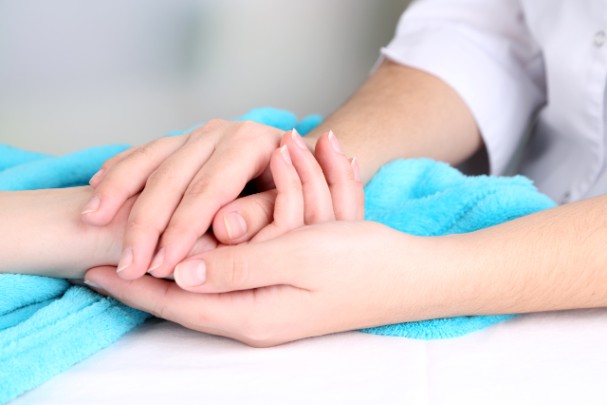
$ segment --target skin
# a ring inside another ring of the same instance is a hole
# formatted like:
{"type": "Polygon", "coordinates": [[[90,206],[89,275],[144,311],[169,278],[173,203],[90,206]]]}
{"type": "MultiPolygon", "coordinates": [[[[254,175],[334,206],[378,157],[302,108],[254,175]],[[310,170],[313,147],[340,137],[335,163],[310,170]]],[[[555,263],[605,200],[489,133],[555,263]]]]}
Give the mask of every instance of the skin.
{"type": "MultiPolygon", "coordinates": [[[[0,254],[0,273],[17,273],[76,279],[82,279],[86,269],[105,264],[117,265],[123,248],[123,235],[135,198],[126,201],[110,223],[102,228],[83,223],[80,214],[80,207],[94,194],[91,187],[68,188],[12,192],[0,192],[0,242],[3,248],[0,254]]],[[[305,220],[317,223],[349,219],[362,219],[364,196],[360,179],[355,176],[356,165],[342,153],[338,153],[333,146],[337,141],[332,133],[326,134],[319,142],[315,157],[310,151],[296,132],[288,132],[281,137],[280,147],[276,149],[271,156],[270,170],[277,186],[272,215],[273,221],[265,226],[251,241],[259,241],[271,239],[303,225],[305,220]],[[312,195],[319,204],[311,204],[309,199],[312,195]],[[310,206],[304,213],[304,204],[307,199],[310,206]]],[[[195,243],[188,253],[189,258],[195,259],[198,254],[220,246],[212,234],[203,234],[195,243]]],[[[187,282],[187,278],[181,277],[180,281],[187,282]]]]}
{"type": "MultiPolygon", "coordinates": [[[[271,221],[271,206],[275,197],[272,191],[247,199],[235,200],[251,179],[262,190],[273,189],[269,168],[269,159],[279,142],[280,132],[274,128],[250,122],[231,122],[214,120],[192,133],[181,137],[161,139],[124,153],[107,162],[91,181],[96,197],[84,210],[83,221],[95,225],[107,224],[125,199],[141,192],[131,212],[125,236],[125,251],[119,267],[121,277],[128,280],[139,277],[149,271],[159,277],[165,277],[183,259],[196,239],[207,231],[212,222],[215,236],[223,243],[232,244],[247,240],[271,221]],[[222,219],[226,213],[235,213],[241,217],[230,227],[226,221],[213,220],[217,212],[222,219]]],[[[305,139],[311,149],[320,135],[332,129],[339,134],[345,154],[357,157],[363,182],[367,182],[382,164],[397,158],[424,156],[453,163],[462,162],[481,146],[481,139],[471,114],[457,94],[439,79],[417,70],[385,62],[348,102],[305,139]]]]}
{"type": "MultiPolygon", "coordinates": [[[[233,192],[216,196],[212,207],[222,207],[216,212],[201,210],[184,237],[192,239],[212,224],[220,239],[224,213],[237,206],[246,221],[256,209],[268,213],[265,224],[247,221],[244,235],[252,236],[272,223],[291,224],[269,238],[210,250],[187,259],[175,268],[176,283],[137,273],[148,265],[136,263],[118,275],[114,267],[99,267],[86,273],[86,280],[123,302],[196,330],[235,338],[253,346],[270,346],[301,338],[389,323],[465,314],[493,314],[607,306],[607,225],[607,197],[600,197],[562,206],[469,234],[424,238],[399,233],[379,224],[337,216],[340,197],[334,193],[327,175],[335,221],[312,222],[330,210],[326,197],[319,196],[324,208],[308,204],[322,187],[303,187],[319,172],[298,170],[302,185],[300,194],[293,187],[283,199],[294,203],[287,211],[304,208],[303,221],[275,220],[282,217],[278,196],[273,200],[271,192],[230,201],[231,195],[239,196],[238,183],[227,182],[221,173],[210,170],[201,175],[205,162],[196,168],[198,190],[187,197],[195,199],[205,194],[206,185],[222,180],[233,192]]],[[[338,112],[329,117],[324,128],[332,128],[340,135],[342,151],[358,157],[361,179],[366,182],[381,164],[396,157],[426,156],[458,163],[479,149],[481,140],[472,116],[454,91],[435,77],[386,62],[338,112]]],[[[244,179],[256,179],[262,187],[270,187],[268,172],[276,181],[280,172],[272,173],[271,165],[280,141],[273,132],[259,128],[254,140],[238,139],[237,148],[228,146],[246,126],[225,126],[225,133],[213,139],[217,162],[237,164],[244,179]]],[[[131,159],[125,155],[113,161],[93,183],[102,200],[98,215],[114,216],[104,205],[108,198],[126,201],[130,193],[111,197],[122,181],[116,173],[127,173],[135,157],[153,154],[139,151],[131,159]]],[[[166,157],[149,164],[148,171],[140,168],[141,184],[166,161],[166,157]]],[[[308,142],[318,140],[316,161],[325,141],[314,133],[308,142]]],[[[162,230],[161,246],[172,247],[162,230]]],[[[92,222],[95,214],[90,211],[83,216],[92,222]]],[[[161,204],[154,209],[167,209],[161,204]]]]}

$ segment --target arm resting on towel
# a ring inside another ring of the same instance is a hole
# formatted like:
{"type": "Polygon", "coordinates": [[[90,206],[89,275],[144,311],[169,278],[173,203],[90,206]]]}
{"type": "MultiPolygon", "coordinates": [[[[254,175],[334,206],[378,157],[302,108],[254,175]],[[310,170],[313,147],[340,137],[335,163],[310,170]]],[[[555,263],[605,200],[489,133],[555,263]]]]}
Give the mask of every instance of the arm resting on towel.
{"type": "Polygon", "coordinates": [[[66,278],[82,278],[85,269],[96,265],[117,263],[120,252],[125,216],[125,209],[129,210],[130,205],[123,207],[121,212],[108,227],[95,227],[84,224],[80,217],[81,207],[91,195],[90,187],[71,188],[8,192],[0,192],[0,269],[0,273],[9,273],[32,274],[66,278]]]}

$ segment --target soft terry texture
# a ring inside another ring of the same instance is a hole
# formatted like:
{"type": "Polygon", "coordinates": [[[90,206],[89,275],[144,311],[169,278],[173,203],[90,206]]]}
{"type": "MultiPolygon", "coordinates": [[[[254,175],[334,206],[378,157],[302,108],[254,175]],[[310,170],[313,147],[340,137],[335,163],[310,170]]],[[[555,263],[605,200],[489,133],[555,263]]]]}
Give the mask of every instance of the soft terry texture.
{"type": "MultiPolygon", "coordinates": [[[[34,387],[108,345],[145,320],[148,315],[102,297],[82,287],[74,286],[63,280],[21,275],[0,275],[0,405],[34,387]]],[[[397,161],[385,166],[366,188],[366,214],[368,219],[384,223],[399,230],[419,235],[438,235],[472,231],[553,206],[553,202],[537,192],[526,178],[467,177],[447,165],[423,159],[397,161]]],[[[105,159],[123,150],[125,146],[99,147],[60,157],[50,157],[0,145],[0,190],[16,190],[84,185],[105,159]]],[[[453,337],[489,326],[510,316],[473,316],[391,325],[364,330],[369,333],[427,339],[453,337]]],[[[275,109],[256,109],[241,118],[260,122],[286,130],[295,127],[304,134],[320,122],[319,116],[310,116],[299,122],[293,114],[275,109]]]]}

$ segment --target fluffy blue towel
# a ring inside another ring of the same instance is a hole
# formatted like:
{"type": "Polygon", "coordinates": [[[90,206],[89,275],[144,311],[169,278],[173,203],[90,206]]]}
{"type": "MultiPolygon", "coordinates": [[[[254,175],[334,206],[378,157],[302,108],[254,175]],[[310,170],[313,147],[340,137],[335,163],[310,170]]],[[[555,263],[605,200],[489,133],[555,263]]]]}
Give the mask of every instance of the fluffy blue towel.
{"type": "MultiPolygon", "coordinates": [[[[110,344],[145,320],[148,315],[102,297],[82,287],[74,286],[63,280],[21,275],[0,275],[0,405],[41,383],[110,344]]],[[[419,235],[438,235],[473,231],[553,206],[553,202],[536,191],[531,182],[524,178],[466,177],[447,165],[423,159],[397,161],[383,167],[366,188],[366,214],[368,219],[384,223],[399,230],[419,235]]],[[[0,145],[0,190],[16,190],[84,185],[105,159],[123,150],[127,146],[110,146],[90,149],[61,157],[50,157],[0,145]]],[[[364,330],[371,333],[427,339],[453,337],[489,326],[511,316],[472,316],[398,324],[364,330]]],[[[296,127],[302,133],[306,133],[320,122],[320,116],[310,116],[299,122],[293,114],[275,109],[256,109],[240,119],[260,122],[286,130],[296,127]]]]}

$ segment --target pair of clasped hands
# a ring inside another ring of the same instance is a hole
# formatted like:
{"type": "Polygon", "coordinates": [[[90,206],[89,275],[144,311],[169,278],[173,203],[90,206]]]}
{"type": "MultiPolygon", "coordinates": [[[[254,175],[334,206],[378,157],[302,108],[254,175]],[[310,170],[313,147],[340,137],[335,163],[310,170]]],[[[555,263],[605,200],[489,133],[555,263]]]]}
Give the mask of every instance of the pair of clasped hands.
{"type": "Polygon", "coordinates": [[[256,123],[214,120],[186,135],[159,139],[147,145],[130,149],[107,161],[91,181],[94,193],[82,212],[83,222],[97,226],[108,224],[125,205],[132,204],[123,241],[123,252],[117,267],[104,266],[88,270],[85,280],[90,286],[127,304],[199,331],[230,337],[254,346],[270,346],[306,337],[396,322],[398,302],[386,298],[399,293],[395,280],[400,277],[392,255],[402,244],[403,235],[380,224],[364,221],[364,195],[357,161],[345,156],[333,132],[323,133],[312,147],[295,130],[287,132],[256,123]],[[247,195],[245,191],[252,183],[261,191],[247,195]]]}

